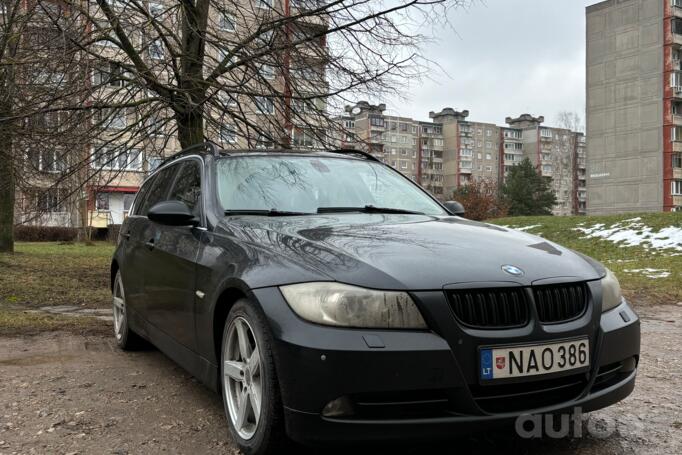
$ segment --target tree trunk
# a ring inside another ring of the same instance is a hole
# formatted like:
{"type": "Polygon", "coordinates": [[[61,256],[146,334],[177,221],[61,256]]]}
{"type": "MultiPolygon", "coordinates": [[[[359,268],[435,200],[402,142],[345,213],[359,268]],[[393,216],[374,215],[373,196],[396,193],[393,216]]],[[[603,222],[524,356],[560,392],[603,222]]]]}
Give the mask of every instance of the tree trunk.
{"type": "Polygon", "coordinates": [[[198,108],[195,110],[191,110],[188,112],[178,112],[175,114],[178,130],[178,139],[183,149],[193,145],[201,143],[205,141],[203,116],[202,111],[198,108]]]}
{"type": "Polygon", "coordinates": [[[13,231],[14,223],[15,189],[14,163],[12,157],[12,138],[8,127],[0,124],[0,252],[14,252],[14,235],[13,231]]]}

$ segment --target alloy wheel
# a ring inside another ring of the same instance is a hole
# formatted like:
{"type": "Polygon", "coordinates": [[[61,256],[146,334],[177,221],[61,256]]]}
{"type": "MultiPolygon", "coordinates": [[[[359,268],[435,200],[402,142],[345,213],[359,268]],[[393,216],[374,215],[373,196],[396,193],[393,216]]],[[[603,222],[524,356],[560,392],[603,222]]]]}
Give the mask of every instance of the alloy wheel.
{"type": "Polygon", "coordinates": [[[125,297],[122,280],[119,273],[116,279],[113,291],[113,317],[115,334],[117,341],[121,341],[124,334],[126,313],[125,310],[125,297]]]}
{"type": "Polygon", "coordinates": [[[223,389],[227,402],[230,419],[238,435],[245,440],[251,439],[256,432],[260,418],[263,393],[263,384],[261,372],[261,362],[259,348],[251,326],[245,318],[238,316],[230,323],[227,335],[224,339],[223,352],[223,389]]]}

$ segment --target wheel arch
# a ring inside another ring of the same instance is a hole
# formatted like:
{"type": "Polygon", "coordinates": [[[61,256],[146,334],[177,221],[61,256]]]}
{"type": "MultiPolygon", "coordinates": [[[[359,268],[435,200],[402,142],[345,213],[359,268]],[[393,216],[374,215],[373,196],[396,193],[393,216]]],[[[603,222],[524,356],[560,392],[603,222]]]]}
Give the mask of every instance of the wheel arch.
{"type": "Polygon", "coordinates": [[[233,285],[223,289],[217,298],[213,310],[212,324],[213,344],[213,352],[217,361],[220,361],[222,345],[222,340],[224,325],[231,308],[241,299],[248,299],[254,301],[249,292],[239,286],[233,285]]]}

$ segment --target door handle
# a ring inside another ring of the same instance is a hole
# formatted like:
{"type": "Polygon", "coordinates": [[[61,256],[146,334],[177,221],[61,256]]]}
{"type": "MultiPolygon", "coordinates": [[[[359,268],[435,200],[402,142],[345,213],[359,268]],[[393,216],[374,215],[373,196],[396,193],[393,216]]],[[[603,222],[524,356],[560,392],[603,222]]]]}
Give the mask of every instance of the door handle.
{"type": "Polygon", "coordinates": [[[146,242],[145,241],[145,246],[146,246],[151,250],[153,250],[155,247],[155,243],[153,238],[146,242]]]}

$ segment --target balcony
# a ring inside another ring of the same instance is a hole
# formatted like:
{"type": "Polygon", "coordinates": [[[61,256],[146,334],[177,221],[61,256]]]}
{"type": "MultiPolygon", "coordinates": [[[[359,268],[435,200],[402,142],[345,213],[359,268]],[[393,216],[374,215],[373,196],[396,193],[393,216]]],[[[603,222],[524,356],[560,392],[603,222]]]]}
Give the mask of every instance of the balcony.
{"type": "Polygon", "coordinates": [[[672,3],[672,13],[675,17],[682,18],[682,1],[678,0],[673,0],[672,3]]]}
{"type": "Polygon", "coordinates": [[[682,168],[673,168],[673,178],[675,179],[682,180],[682,168]]]}
{"type": "Polygon", "coordinates": [[[678,206],[682,206],[682,196],[680,195],[673,195],[672,200],[673,198],[673,205],[678,206]]]}
{"type": "Polygon", "coordinates": [[[471,174],[472,172],[472,168],[461,168],[460,166],[459,171],[459,173],[462,174],[471,174]]]}

